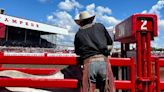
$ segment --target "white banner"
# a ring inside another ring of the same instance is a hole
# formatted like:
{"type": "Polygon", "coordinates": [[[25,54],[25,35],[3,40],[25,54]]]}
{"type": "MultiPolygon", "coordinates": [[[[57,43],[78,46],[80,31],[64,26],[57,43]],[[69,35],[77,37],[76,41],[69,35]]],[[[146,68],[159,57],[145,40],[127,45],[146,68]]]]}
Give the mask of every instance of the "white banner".
{"type": "Polygon", "coordinates": [[[4,56],[45,56],[45,53],[21,53],[9,52],[4,52],[4,56]]]}
{"type": "Polygon", "coordinates": [[[0,22],[5,24],[5,25],[17,27],[29,29],[40,31],[52,33],[62,34],[66,35],[68,34],[68,30],[64,28],[54,26],[46,24],[33,21],[25,19],[14,17],[6,15],[0,14],[0,22]]]}
{"type": "Polygon", "coordinates": [[[69,57],[76,57],[76,54],[72,53],[23,53],[9,52],[4,52],[4,56],[41,56],[54,57],[64,57],[62,56],[66,57],[64,56],[69,57]]]}

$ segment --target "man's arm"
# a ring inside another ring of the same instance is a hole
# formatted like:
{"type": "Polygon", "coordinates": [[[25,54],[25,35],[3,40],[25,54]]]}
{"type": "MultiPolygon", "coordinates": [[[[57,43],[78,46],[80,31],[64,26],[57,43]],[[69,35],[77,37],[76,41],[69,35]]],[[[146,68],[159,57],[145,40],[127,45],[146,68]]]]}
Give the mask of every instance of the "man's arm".
{"type": "Polygon", "coordinates": [[[110,51],[112,50],[108,50],[108,45],[112,45],[113,43],[112,39],[109,34],[104,25],[100,23],[97,24],[97,29],[98,29],[100,33],[98,34],[97,35],[102,38],[98,39],[97,40],[96,44],[97,42],[97,46],[101,53],[106,56],[110,55],[110,51]]]}
{"type": "Polygon", "coordinates": [[[75,53],[78,55],[80,54],[79,48],[79,44],[78,41],[79,43],[77,36],[77,35],[76,33],[74,40],[75,53]]]}
{"type": "Polygon", "coordinates": [[[107,48],[110,52],[112,50],[113,46],[113,41],[106,28],[104,26],[104,30],[107,41],[107,48]]]}
{"type": "Polygon", "coordinates": [[[113,41],[106,28],[104,26],[104,30],[107,41],[107,45],[113,46],[111,45],[113,45],[113,41]]]}

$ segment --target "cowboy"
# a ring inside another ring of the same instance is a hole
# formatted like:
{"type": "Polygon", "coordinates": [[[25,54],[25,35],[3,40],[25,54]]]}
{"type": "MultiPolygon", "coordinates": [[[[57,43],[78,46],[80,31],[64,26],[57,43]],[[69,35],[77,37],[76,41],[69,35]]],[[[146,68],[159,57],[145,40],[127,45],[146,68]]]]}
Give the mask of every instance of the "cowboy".
{"type": "Polygon", "coordinates": [[[75,21],[80,27],[78,31],[75,36],[74,42],[75,48],[75,52],[78,56],[79,55],[83,62],[83,72],[82,85],[82,89],[81,87],[82,92],[94,92],[94,91],[97,87],[98,83],[99,85],[98,90],[99,88],[100,92],[115,92],[114,79],[110,64],[110,62],[108,62],[108,56],[110,55],[111,47],[109,51],[108,47],[109,47],[108,45],[112,46],[113,42],[105,27],[100,23],[93,23],[93,21],[95,17],[95,15],[92,16],[86,11],[79,13],[79,19],[75,19],[75,21]]]}

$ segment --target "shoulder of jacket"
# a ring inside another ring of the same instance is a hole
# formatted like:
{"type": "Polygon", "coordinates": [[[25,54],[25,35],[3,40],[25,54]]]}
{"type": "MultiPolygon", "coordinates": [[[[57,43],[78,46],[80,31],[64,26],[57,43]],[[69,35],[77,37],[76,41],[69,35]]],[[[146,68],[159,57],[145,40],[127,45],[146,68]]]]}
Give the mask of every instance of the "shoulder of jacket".
{"type": "Polygon", "coordinates": [[[76,37],[78,37],[81,32],[80,28],[76,33],[75,36],[76,37]]]}
{"type": "Polygon", "coordinates": [[[101,23],[95,23],[96,27],[97,26],[103,27],[103,24],[101,23]]]}

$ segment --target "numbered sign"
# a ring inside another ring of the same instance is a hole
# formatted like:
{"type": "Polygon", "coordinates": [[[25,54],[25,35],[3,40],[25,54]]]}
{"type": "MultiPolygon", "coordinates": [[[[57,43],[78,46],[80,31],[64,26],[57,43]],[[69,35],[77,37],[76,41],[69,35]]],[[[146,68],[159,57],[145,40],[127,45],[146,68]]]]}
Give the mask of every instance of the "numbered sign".
{"type": "Polygon", "coordinates": [[[137,21],[137,25],[136,23],[137,27],[137,31],[138,30],[141,31],[139,30],[146,31],[153,31],[153,22],[152,18],[138,18],[137,21]]]}
{"type": "Polygon", "coordinates": [[[157,16],[153,14],[135,14],[131,16],[117,25],[116,24],[115,31],[116,31],[115,34],[115,39],[113,40],[118,41],[119,41],[123,43],[131,42],[135,42],[136,40],[136,33],[137,31],[146,32],[151,32],[153,36],[152,37],[152,38],[156,36],[157,36],[157,16]]]}

